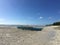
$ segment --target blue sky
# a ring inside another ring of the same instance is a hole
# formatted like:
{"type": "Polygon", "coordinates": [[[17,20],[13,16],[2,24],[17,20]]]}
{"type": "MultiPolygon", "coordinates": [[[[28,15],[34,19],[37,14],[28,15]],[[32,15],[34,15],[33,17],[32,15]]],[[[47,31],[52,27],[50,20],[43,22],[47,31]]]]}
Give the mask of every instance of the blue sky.
{"type": "Polygon", "coordinates": [[[60,21],[60,0],[0,0],[0,24],[32,24],[41,25],[48,24],[52,23],[56,21],[60,21]]]}

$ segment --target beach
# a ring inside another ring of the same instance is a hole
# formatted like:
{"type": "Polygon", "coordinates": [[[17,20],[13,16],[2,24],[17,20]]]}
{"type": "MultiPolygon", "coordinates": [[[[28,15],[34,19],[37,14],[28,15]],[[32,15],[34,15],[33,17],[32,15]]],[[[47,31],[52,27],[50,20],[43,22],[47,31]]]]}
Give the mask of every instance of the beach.
{"type": "Polygon", "coordinates": [[[46,26],[48,27],[44,27],[42,31],[34,31],[26,30],[18,29],[15,27],[16,28],[12,27],[14,28],[8,27],[0,27],[0,45],[60,45],[60,29],[57,28],[60,27],[60,26],[46,26]]]}

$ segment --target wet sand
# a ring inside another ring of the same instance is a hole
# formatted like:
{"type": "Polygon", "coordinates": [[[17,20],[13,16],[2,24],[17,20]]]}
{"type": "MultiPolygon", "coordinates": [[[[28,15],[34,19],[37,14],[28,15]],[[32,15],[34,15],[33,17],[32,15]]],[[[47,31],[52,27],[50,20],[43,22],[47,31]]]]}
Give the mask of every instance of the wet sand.
{"type": "MultiPolygon", "coordinates": [[[[57,40],[59,40],[60,41],[59,38],[55,38],[60,36],[60,31],[55,29],[56,28],[54,28],[50,26],[48,27],[44,27],[42,31],[35,31],[23,30],[15,28],[5,27],[1,28],[3,27],[0,27],[0,45],[59,45],[55,42],[58,42],[57,40]],[[59,33],[58,34],[58,32],[59,32],[59,33]]],[[[59,42],[59,43],[60,43],[60,42],[59,42]]]]}

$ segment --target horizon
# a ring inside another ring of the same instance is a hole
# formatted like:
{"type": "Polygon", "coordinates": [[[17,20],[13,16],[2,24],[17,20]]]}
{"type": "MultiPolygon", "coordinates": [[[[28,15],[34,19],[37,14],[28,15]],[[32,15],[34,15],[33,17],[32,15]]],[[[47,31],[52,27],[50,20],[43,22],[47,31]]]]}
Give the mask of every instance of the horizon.
{"type": "Polygon", "coordinates": [[[15,25],[19,24],[17,25],[42,25],[51,24],[55,22],[60,21],[60,0],[0,0],[0,24],[3,24],[7,25],[5,24],[14,25],[15,23],[15,25]]]}

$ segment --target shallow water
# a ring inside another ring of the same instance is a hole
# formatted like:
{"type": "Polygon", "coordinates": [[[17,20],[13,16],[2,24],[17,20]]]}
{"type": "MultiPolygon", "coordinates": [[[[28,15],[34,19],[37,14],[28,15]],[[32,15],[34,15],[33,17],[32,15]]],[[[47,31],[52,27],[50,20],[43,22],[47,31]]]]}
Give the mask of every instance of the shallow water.
{"type": "Polygon", "coordinates": [[[28,27],[18,27],[16,28],[26,30],[36,31],[40,31],[44,28],[40,28],[28,27]]]}

